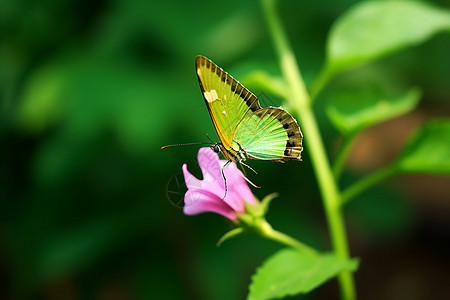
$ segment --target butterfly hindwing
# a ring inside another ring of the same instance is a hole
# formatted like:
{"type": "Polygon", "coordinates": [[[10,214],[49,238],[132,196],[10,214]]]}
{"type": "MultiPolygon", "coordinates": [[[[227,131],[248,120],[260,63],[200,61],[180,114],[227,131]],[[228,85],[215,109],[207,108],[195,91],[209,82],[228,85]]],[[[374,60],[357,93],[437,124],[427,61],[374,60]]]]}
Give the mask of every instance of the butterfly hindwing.
{"type": "Polygon", "coordinates": [[[273,160],[277,161],[290,160],[301,160],[302,142],[302,135],[298,125],[294,118],[282,108],[268,107],[254,112],[242,120],[237,129],[233,140],[240,145],[250,158],[264,160],[273,160]]]}

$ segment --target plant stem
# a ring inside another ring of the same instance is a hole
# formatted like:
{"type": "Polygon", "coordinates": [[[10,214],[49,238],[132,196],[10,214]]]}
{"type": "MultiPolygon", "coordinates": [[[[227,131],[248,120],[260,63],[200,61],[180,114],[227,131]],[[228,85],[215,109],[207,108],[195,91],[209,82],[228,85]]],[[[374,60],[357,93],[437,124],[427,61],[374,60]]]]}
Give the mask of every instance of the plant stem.
{"type": "Polygon", "coordinates": [[[314,82],[312,85],[311,90],[311,94],[310,99],[311,97],[311,102],[314,102],[317,97],[332,75],[328,70],[327,68],[323,68],[319,76],[314,82]]]}
{"type": "Polygon", "coordinates": [[[274,230],[270,224],[266,220],[262,218],[254,225],[254,229],[256,229],[259,234],[264,237],[278,242],[287,246],[292,247],[301,251],[312,255],[316,255],[318,254],[316,250],[285,234],[281,232],[274,230]]]}
{"type": "Polygon", "coordinates": [[[358,133],[353,133],[343,137],[343,141],[335,160],[333,167],[333,171],[334,175],[336,181],[338,181],[340,177],[347,158],[350,149],[353,143],[354,139],[357,134],[358,133]]]}
{"type": "MultiPolygon", "coordinates": [[[[289,45],[286,35],[282,28],[281,23],[275,9],[275,4],[274,0],[262,0],[263,7],[270,31],[277,51],[279,56],[281,68],[289,89],[289,96],[287,100],[289,101],[296,114],[300,117],[308,146],[309,152],[321,192],[331,236],[333,246],[337,254],[344,259],[349,259],[348,243],[342,214],[340,208],[340,195],[327,157],[315,117],[311,108],[311,102],[303,81],[294,55],[289,45]]],[[[342,299],[355,299],[356,295],[352,272],[341,272],[338,277],[342,299]]]]}
{"type": "Polygon", "coordinates": [[[397,168],[396,165],[391,165],[377,171],[377,172],[371,174],[361,179],[347,188],[342,192],[341,205],[345,204],[356,196],[360,194],[364,191],[382,181],[393,175],[393,174],[397,172],[397,168]]]}

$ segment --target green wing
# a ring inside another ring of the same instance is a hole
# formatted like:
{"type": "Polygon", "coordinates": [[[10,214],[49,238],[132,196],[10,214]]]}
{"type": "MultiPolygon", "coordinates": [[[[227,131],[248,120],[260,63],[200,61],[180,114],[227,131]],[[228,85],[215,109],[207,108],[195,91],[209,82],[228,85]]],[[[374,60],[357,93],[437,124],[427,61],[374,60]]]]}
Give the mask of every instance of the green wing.
{"type": "Polygon", "coordinates": [[[196,64],[197,74],[202,93],[219,137],[223,145],[227,149],[231,149],[234,135],[239,123],[247,116],[260,109],[262,109],[256,96],[231,76],[208,59],[199,55],[196,59],[196,64]]]}
{"type": "Polygon", "coordinates": [[[278,161],[291,160],[301,160],[302,144],[302,135],[298,125],[294,118],[287,112],[281,108],[270,107],[258,110],[246,116],[238,126],[233,139],[234,143],[238,143],[238,145],[233,145],[233,148],[241,146],[250,158],[264,160],[274,160],[278,161]]]}

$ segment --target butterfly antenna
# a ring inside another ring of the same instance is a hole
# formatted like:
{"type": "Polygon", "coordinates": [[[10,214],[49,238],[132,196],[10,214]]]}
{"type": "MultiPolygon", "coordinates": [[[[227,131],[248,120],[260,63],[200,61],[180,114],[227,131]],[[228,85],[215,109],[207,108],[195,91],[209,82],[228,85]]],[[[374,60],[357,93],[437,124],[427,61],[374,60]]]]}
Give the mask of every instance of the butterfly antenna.
{"type": "Polygon", "coordinates": [[[196,145],[204,144],[205,145],[210,145],[210,143],[208,142],[194,142],[190,143],[184,143],[178,144],[168,145],[161,147],[161,150],[171,147],[183,146],[196,145]]]}
{"type": "Polygon", "coordinates": [[[209,139],[211,143],[214,143],[212,139],[209,137],[208,132],[206,135],[208,139],[209,139]]]}

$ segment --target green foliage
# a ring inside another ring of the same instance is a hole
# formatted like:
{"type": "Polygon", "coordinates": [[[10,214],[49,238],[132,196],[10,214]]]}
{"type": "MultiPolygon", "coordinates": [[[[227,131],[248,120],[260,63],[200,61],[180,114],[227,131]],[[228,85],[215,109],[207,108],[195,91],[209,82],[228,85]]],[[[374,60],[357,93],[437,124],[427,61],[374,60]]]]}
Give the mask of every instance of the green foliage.
{"type": "MultiPolygon", "coordinates": [[[[332,27],[328,40],[327,59],[325,68],[314,90],[315,94],[327,81],[333,75],[348,68],[363,64],[405,48],[420,44],[439,32],[450,30],[450,12],[420,2],[404,1],[387,1],[385,2],[367,2],[359,4],[340,17],[332,27]]],[[[350,88],[341,88],[332,94],[326,108],[326,113],[333,124],[345,137],[344,142],[336,158],[334,168],[335,177],[339,178],[353,140],[357,134],[368,127],[411,111],[418,106],[421,93],[417,88],[411,88],[406,92],[400,92],[399,84],[391,79],[364,80],[364,75],[362,79],[357,77],[350,88]]],[[[438,139],[443,145],[450,143],[444,129],[438,130],[441,134],[433,134],[433,130],[424,128],[423,136],[414,138],[394,164],[386,167],[358,181],[346,189],[342,194],[342,203],[346,202],[377,183],[399,172],[407,172],[448,173],[448,152],[440,146],[438,139]]]]}
{"type": "Polygon", "coordinates": [[[448,145],[450,144],[450,127],[448,119],[431,121],[418,130],[408,142],[404,149],[393,163],[361,179],[344,190],[342,194],[342,203],[348,202],[352,198],[368,189],[383,180],[399,173],[417,173],[440,174],[450,174],[450,153],[448,145]]]}
{"type": "Polygon", "coordinates": [[[265,261],[252,278],[252,282],[250,286],[250,292],[247,299],[252,300],[276,299],[301,293],[308,293],[339,273],[343,271],[353,271],[357,269],[358,265],[358,261],[354,259],[349,260],[345,260],[334,254],[325,254],[311,255],[292,249],[284,249],[279,251],[265,261]]]}
{"type": "Polygon", "coordinates": [[[444,119],[440,120],[433,120],[422,126],[411,138],[399,156],[396,163],[395,163],[399,171],[410,173],[427,173],[450,174],[450,119],[444,119]]]}
{"type": "MultiPolygon", "coordinates": [[[[417,88],[411,88],[406,92],[399,92],[399,87],[392,87],[396,82],[387,83],[388,89],[364,81],[360,86],[356,85],[351,89],[344,89],[334,95],[328,103],[326,111],[334,126],[346,136],[336,159],[334,170],[334,178],[330,178],[326,158],[324,158],[320,136],[315,129],[315,115],[310,115],[305,103],[309,103],[309,95],[304,95],[303,82],[300,73],[295,69],[296,61],[292,58],[290,50],[282,31],[271,11],[274,1],[263,1],[267,12],[267,17],[281,61],[281,67],[290,91],[287,101],[296,109],[297,116],[301,118],[304,132],[315,152],[311,158],[314,165],[318,183],[323,192],[322,196],[337,257],[341,259],[348,257],[345,233],[340,220],[342,212],[336,208],[334,201],[338,199],[342,204],[382,180],[393,175],[400,170],[407,171],[449,172],[449,147],[450,141],[448,128],[441,128],[449,125],[424,129],[417,134],[408,145],[395,166],[389,166],[362,179],[342,192],[335,188],[353,139],[361,131],[372,125],[403,115],[417,107],[421,93],[417,88]],[[421,146],[415,145],[423,142],[421,146]]],[[[367,63],[391,53],[423,42],[439,32],[450,29],[450,13],[419,2],[395,1],[368,2],[357,5],[334,24],[328,39],[326,65],[311,89],[312,101],[333,75],[344,70],[367,63]]],[[[258,271],[251,286],[249,299],[266,299],[277,298],[309,291],[297,278],[307,267],[300,265],[291,270],[294,259],[290,259],[290,263],[274,257],[258,271]]],[[[329,276],[337,275],[343,297],[347,299],[355,299],[352,275],[344,269],[329,276]]],[[[333,270],[332,264],[327,264],[320,269],[325,272],[333,270]]],[[[394,213],[390,217],[391,224],[396,224],[398,214],[394,213]]],[[[327,277],[323,276],[316,285],[321,284],[327,277]]],[[[381,224],[387,224],[384,217],[381,224]]],[[[375,217],[372,221],[380,221],[375,217]]]]}
{"type": "Polygon", "coordinates": [[[326,111],[328,116],[336,128],[343,134],[348,135],[361,131],[370,126],[401,115],[410,111],[416,107],[419,101],[420,93],[417,89],[411,89],[407,92],[401,95],[387,96],[381,91],[361,88],[359,90],[347,91],[340,94],[330,99],[326,111]]]}
{"type": "Polygon", "coordinates": [[[357,65],[369,62],[398,50],[421,43],[442,30],[450,30],[450,12],[420,2],[412,1],[373,1],[371,2],[364,2],[354,7],[337,20],[330,31],[327,48],[327,72],[335,73],[357,65]]]}

